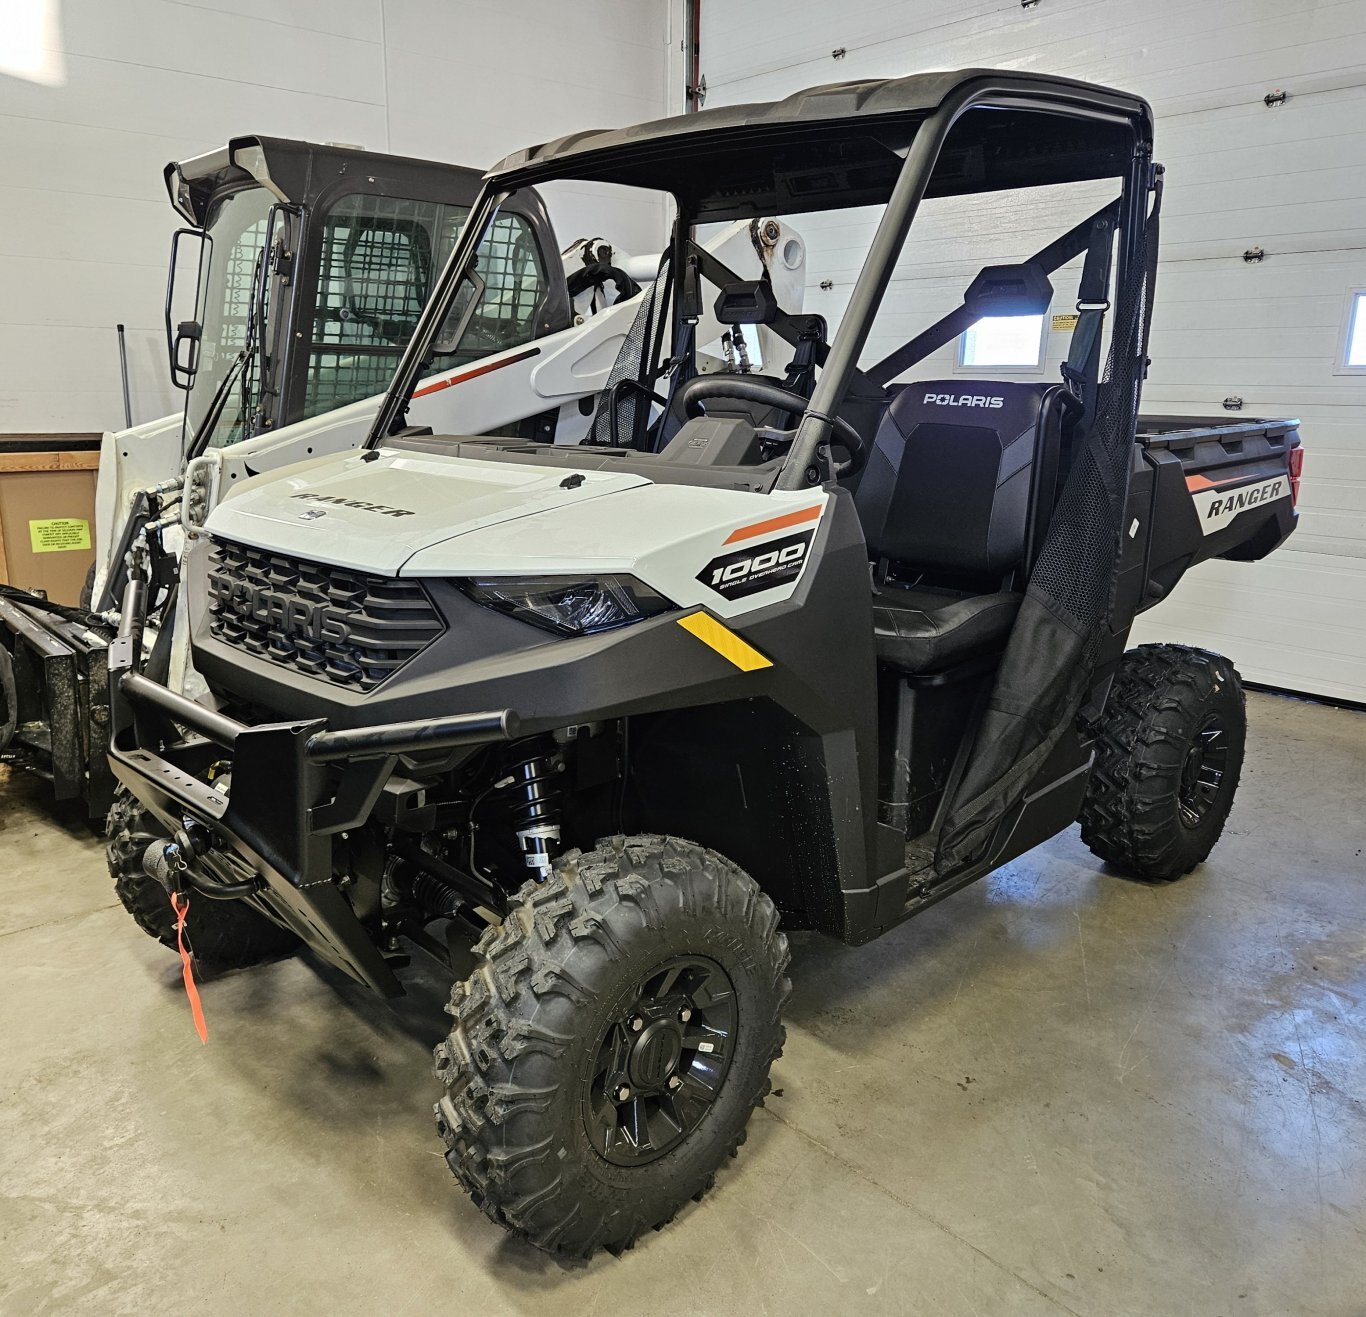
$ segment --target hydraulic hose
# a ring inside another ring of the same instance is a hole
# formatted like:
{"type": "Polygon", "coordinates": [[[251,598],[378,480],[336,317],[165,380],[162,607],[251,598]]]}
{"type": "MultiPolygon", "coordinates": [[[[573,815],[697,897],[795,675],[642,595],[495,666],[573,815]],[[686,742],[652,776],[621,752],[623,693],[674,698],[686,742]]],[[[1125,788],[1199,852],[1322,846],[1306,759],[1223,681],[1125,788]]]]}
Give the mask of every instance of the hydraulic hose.
{"type": "Polygon", "coordinates": [[[115,628],[114,622],[108,617],[77,607],[60,604],[7,584],[0,584],[0,596],[18,604],[52,614],[92,630],[111,631],[115,628]]]}

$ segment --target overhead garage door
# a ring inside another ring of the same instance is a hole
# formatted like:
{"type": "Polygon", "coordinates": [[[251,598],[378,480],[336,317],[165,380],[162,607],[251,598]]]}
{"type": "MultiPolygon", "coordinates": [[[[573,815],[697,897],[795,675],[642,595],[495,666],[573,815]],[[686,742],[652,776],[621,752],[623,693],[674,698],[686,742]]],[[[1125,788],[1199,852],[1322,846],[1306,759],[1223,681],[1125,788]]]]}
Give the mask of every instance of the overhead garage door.
{"type": "MultiPolygon", "coordinates": [[[[1349,298],[1366,284],[1366,10],[1359,0],[1244,0],[1238,5],[1191,4],[1188,0],[1045,0],[1026,9],[1016,0],[790,0],[780,8],[753,0],[702,0],[702,70],[708,82],[707,106],[773,99],[817,83],[975,65],[1020,68],[1107,82],[1149,97],[1157,116],[1157,158],[1168,166],[1160,279],[1144,411],[1228,418],[1224,399],[1242,399],[1240,416],[1299,416],[1307,452],[1299,529],[1287,548],[1260,564],[1211,563],[1193,571],[1168,601],[1143,616],[1135,629],[1135,641],[1164,639],[1204,645],[1230,654],[1248,679],[1296,691],[1366,702],[1366,375],[1341,368],[1349,298]]],[[[901,318],[918,327],[953,304],[976,255],[970,233],[988,226],[996,238],[992,259],[1019,259],[1040,245],[1026,208],[979,202],[961,230],[937,221],[892,285],[880,328],[901,318]]],[[[807,227],[809,279],[806,307],[837,321],[862,256],[847,227],[816,222],[807,227]]],[[[951,349],[923,369],[952,373],[951,349]]],[[[1051,335],[1049,372],[1067,344],[1051,335]]]]}

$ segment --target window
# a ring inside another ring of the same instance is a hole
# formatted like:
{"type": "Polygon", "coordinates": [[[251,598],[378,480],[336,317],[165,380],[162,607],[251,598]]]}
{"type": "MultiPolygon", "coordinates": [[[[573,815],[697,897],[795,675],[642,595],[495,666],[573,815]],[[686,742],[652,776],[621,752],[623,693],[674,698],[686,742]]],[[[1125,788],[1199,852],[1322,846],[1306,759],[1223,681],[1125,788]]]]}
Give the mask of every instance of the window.
{"type": "Polygon", "coordinates": [[[316,415],[383,391],[427,298],[433,278],[450,250],[468,208],[374,195],[344,196],[326,216],[315,301],[303,417],[316,415]]]}
{"type": "Polygon", "coordinates": [[[1044,316],[1040,315],[986,317],[964,332],[960,340],[958,364],[961,368],[981,368],[1023,370],[1036,370],[1042,365],[1044,345],[1044,316]]]}
{"type": "MultiPolygon", "coordinates": [[[[442,353],[439,339],[435,369],[445,369],[526,343],[537,336],[535,316],[547,284],[539,249],[529,224],[519,215],[508,211],[496,217],[479,249],[475,270],[485,284],[482,298],[461,340],[448,355],[442,353]]],[[[457,318],[463,308],[458,301],[454,312],[457,318]]]]}
{"type": "MultiPolygon", "coordinates": [[[[328,215],[324,231],[303,416],[313,416],[384,391],[468,212],[467,207],[386,197],[357,195],[343,198],[328,215]]],[[[476,269],[485,284],[481,300],[459,344],[439,348],[424,373],[430,374],[525,343],[536,335],[535,313],[547,285],[541,256],[531,226],[518,214],[507,211],[497,217],[480,249],[476,269]]]]}
{"type": "Polygon", "coordinates": [[[1343,350],[1340,356],[1341,369],[1345,371],[1366,373],[1366,289],[1358,289],[1351,292],[1345,319],[1343,342],[1343,350]]]}
{"type": "MultiPolygon", "coordinates": [[[[206,250],[207,261],[199,369],[186,403],[186,435],[194,435],[203,424],[219,390],[231,372],[237,371],[236,378],[207,442],[217,448],[246,438],[259,398],[255,359],[238,361],[248,341],[251,319],[268,308],[256,306],[259,274],[258,263],[275,198],[262,187],[252,187],[232,193],[216,203],[205,227],[213,243],[206,250]]],[[[266,332],[263,324],[255,326],[257,339],[266,332]]]]}

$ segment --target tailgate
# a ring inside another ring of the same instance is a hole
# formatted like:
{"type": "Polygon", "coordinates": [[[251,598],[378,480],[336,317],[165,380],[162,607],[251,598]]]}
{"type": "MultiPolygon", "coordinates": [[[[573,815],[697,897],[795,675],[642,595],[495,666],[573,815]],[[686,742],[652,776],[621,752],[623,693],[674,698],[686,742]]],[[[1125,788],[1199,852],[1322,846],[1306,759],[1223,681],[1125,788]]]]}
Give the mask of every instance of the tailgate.
{"type": "Polygon", "coordinates": [[[1295,509],[1301,456],[1298,420],[1250,419],[1227,423],[1184,417],[1143,417],[1139,422],[1137,467],[1132,493],[1147,504],[1144,585],[1139,607],[1147,607],[1164,597],[1188,567],[1212,557],[1255,562],[1279,547],[1295,529],[1298,514],[1295,509]]]}

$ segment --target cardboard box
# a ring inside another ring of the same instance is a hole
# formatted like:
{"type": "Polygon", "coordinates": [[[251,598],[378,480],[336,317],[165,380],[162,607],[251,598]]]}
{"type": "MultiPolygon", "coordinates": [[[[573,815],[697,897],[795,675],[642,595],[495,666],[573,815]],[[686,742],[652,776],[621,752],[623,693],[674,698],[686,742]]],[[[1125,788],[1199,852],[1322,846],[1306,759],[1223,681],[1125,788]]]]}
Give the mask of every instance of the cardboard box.
{"type": "Polygon", "coordinates": [[[31,450],[27,444],[17,451],[8,444],[0,446],[0,579],[8,584],[45,591],[49,598],[65,604],[77,605],[94,557],[94,523],[95,489],[99,454],[97,448],[65,446],[51,451],[31,450]]]}

